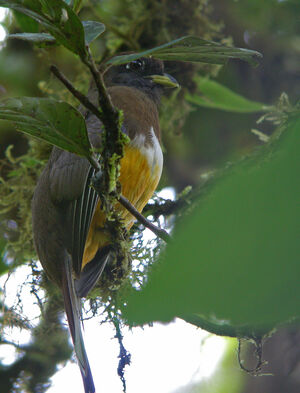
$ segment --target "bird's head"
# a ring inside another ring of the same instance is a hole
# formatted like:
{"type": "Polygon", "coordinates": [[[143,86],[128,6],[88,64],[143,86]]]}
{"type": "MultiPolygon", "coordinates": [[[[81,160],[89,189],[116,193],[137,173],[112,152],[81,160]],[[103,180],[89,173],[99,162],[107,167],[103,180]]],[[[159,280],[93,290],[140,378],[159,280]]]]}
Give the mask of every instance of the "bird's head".
{"type": "Polygon", "coordinates": [[[116,66],[112,66],[105,72],[104,79],[107,86],[125,86],[137,88],[147,94],[155,103],[159,103],[160,97],[164,88],[175,88],[180,86],[174,77],[164,72],[164,64],[161,60],[152,58],[143,57],[136,60],[134,60],[128,63],[116,66]]]}

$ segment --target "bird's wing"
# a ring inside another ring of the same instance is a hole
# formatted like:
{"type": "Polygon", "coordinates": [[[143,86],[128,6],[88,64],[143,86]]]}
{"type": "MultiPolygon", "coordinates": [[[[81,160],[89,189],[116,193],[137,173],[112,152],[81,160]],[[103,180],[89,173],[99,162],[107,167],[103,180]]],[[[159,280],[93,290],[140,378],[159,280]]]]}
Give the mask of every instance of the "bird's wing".
{"type": "MultiPolygon", "coordinates": [[[[72,258],[72,267],[78,279],[77,285],[80,296],[86,296],[89,291],[95,284],[99,278],[106,264],[111,260],[112,256],[110,250],[101,251],[82,269],[82,262],[86,241],[90,226],[99,198],[97,193],[91,186],[92,177],[95,175],[95,171],[86,159],[54,147],[50,160],[50,191],[52,201],[60,206],[67,211],[63,225],[66,232],[64,235],[66,241],[67,249],[72,258]]],[[[88,112],[85,116],[90,141],[93,147],[98,148],[101,146],[101,139],[102,123],[92,114],[88,112]]],[[[124,125],[121,130],[126,133],[124,125]]]]}
{"type": "Polygon", "coordinates": [[[72,266],[76,276],[80,275],[85,244],[90,225],[98,200],[98,196],[96,192],[91,186],[91,180],[95,173],[95,171],[86,159],[59,149],[55,148],[51,156],[50,187],[51,200],[65,211],[65,221],[61,223],[64,227],[66,244],[67,249],[72,258],[72,266]]]}
{"type": "Polygon", "coordinates": [[[82,261],[87,237],[90,226],[97,204],[99,197],[95,190],[91,185],[91,180],[95,173],[95,168],[90,167],[86,177],[83,192],[79,198],[75,200],[72,204],[72,232],[71,251],[73,266],[73,270],[79,278],[81,272],[82,266],[82,261]]]}
{"type": "Polygon", "coordinates": [[[51,200],[56,204],[71,202],[80,197],[84,190],[85,185],[90,166],[89,162],[86,159],[75,154],[70,153],[54,147],[49,161],[50,170],[49,175],[51,200]]]}
{"type": "MultiPolygon", "coordinates": [[[[66,232],[65,235],[67,249],[72,258],[72,267],[75,274],[80,280],[80,292],[81,296],[86,296],[88,292],[96,283],[96,277],[99,278],[108,260],[106,255],[97,256],[98,263],[88,263],[82,272],[82,262],[86,241],[90,226],[99,198],[97,193],[91,186],[92,177],[95,175],[95,171],[86,159],[54,147],[50,160],[50,191],[52,201],[62,206],[67,212],[63,224],[66,232]]],[[[86,113],[85,118],[90,141],[93,147],[98,148],[101,146],[101,140],[102,124],[92,113],[86,113]]]]}
{"type": "Polygon", "coordinates": [[[87,263],[82,271],[80,276],[78,280],[75,280],[75,286],[76,292],[79,297],[86,297],[90,291],[94,288],[95,284],[97,283],[103,272],[107,264],[110,264],[113,260],[115,256],[113,251],[110,246],[105,246],[107,247],[100,248],[93,259],[88,263],[87,263]]]}

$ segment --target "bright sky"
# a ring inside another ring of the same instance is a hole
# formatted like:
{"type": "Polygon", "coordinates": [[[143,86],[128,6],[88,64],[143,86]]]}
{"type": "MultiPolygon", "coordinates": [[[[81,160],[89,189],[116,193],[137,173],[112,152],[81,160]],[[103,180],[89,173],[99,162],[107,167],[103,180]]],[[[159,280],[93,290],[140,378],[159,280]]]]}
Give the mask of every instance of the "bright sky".
{"type": "MultiPolygon", "coordinates": [[[[6,35],[6,32],[3,26],[0,24],[0,42],[4,40],[6,35]]],[[[4,19],[7,12],[7,9],[2,7],[0,7],[0,23],[4,19]]]]}
{"type": "MultiPolygon", "coordinates": [[[[194,383],[210,376],[221,358],[225,348],[225,340],[219,337],[209,335],[208,333],[181,320],[177,320],[168,324],[155,323],[153,327],[135,328],[131,331],[123,329],[125,347],[131,354],[132,364],[126,367],[125,372],[128,393],[140,393],[142,388],[143,393],[151,393],[155,391],[162,393],[170,393],[181,387],[190,383],[194,383]]],[[[116,371],[118,363],[119,346],[117,341],[114,337],[115,333],[113,326],[109,324],[99,324],[99,319],[95,317],[84,322],[84,333],[86,346],[97,391],[122,392],[122,385],[116,371]]],[[[6,277],[0,278],[0,287],[5,288],[5,300],[9,308],[17,304],[16,294],[22,285],[21,296],[23,304],[23,315],[28,317],[35,325],[38,321],[39,309],[36,303],[36,299],[30,294],[30,285],[23,286],[30,278],[31,271],[29,267],[23,266],[6,281],[6,277]]],[[[61,365],[59,370],[52,379],[52,384],[47,393],[60,393],[68,380],[68,390],[74,393],[83,393],[81,376],[74,356],[74,362],[68,362],[66,366],[61,365]]],[[[5,329],[5,339],[20,344],[26,344],[30,338],[30,332],[13,329],[5,329]]],[[[1,345],[1,357],[4,364],[9,364],[14,361],[17,355],[14,347],[7,345],[1,345]]]]}
{"type": "MultiPolygon", "coordinates": [[[[132,365],[126,367],[125,372],[128,393],[151,393],[155,392],[170,393],[182,386],[199,381],[211,375],[222,356],[225,346],[225,340],[219,337],[211,336],[207,333],[181,320],[167,324],[155,323],[153,327],[135,328],[131,331],[125,328],[122,332],[124,336],[124,345],[131,354],[132,365]]],[[[96,317],[84,322],[85,332],[85,341],[97,391],[114,392],[122,392],[122,385],[117,373],[119,346],[117,340],[113,338],[115,334],[113,326],[106,324],[100,325],[96,317]]],[[[79,369],[75,362],[68,362],[66,366],[61,365],[59,370],[52,379],[52,384],[47,393],[58,393],[65,391],[66,381],[68,381],[68,391],[75,393],[84,393],[79,369]]],[[[19,286],[23,284],[30,272],[29,268],[23,267],[10,277],[5,286],[5,299],[8,306],[13,306],[16,301],[16,294],[19,286]]],[[[24,314],[34,322],[39,314],[39,309],[35,303],[36,299],[30,294],[30,285],[22,291],[22,300],[24,304],[24,314]]],[[[14,328],[5,330],[7,340],[22,344],[28,342],[31,333],[14,328]]],[[[1,359],[4,364],[10,364],[17,356],[14,347],[7,345],[1,345],[1,359]]],[[[6,33],[4,28],[0,24],[0,41],[4,40],[6,33]]],[[[5,17],[6,9],[0,7],[0,22],[5,17]]],[[[3,287],[6,277],[1,277],[0,286],[3,287]]],[[[172,197],[170,191],[164,193],[164,197],[172,197]]]]}
{"type": "MultiPolygon", "coordinates": [[[[202,338],[207,337],[207,333],[196,328],[178,319],[177,321],[166,325],[156,324],[152,327],[136,328],[131,332],[123,330],[125,347],[132,354],[132,364],[126,368],[127,393],[150,393],[154,392],[171,393],[180,387],[200,380],[204,377],[208,377],[213,371],[222,353],[225,345],[223,339],[213,337],[209,338],[201,348],[202,338]]],[[[112,340],[115,331],[109,326],[102,325],[101,327],[95,322],[85,326],[86,345],[90,360],[96,387],[99,391],[116,392],[122,392],[122,386],[116,372],[119,349],[116,339],[112,340]]],[[[49,389],[49,393],[58,393],[63,386],[66,380],[73,380],[74,386],[69,386],[71,393],[82,393],[81,378],[76,364],[68,366],[53,378],[53,387],[49,389]]]]}
{"type": "MultiPolygon", "coordinates": [[[[124,345],[131,354],[132,364],[126,367],[125,372],[128,393],[140,393],[142,388],[143,393],[152,393],[156,391],[162,393],[171,393],[182,386],[199,381],[210,376],[221,358],[225,347],[225,340],[219,337],[211,336],[206,332],[180,320],[167,324],[155,323],[153,327],[135,328],[131,331],[125,328],[122,332],[124,336],[124,345]]],[[[84,322],[84,332],[86,347],[92,370],[97,391],[122,393],[122,385],[116,371],[118,363],[119,346],[117,341],[114,337],[115,333],[113,326],[106,324],[100,325],[98,317],[84,322]]],[[[52,379],[52,385],[46,393],[60,393],[65,387],[68,380],[68,391],[75,393],[83,393],[83,389],[80,372],[76,362],[68,362],[66,366],[61,365],[59,370],[52,379]]],[[[5,286],[5,297],[8,307],[16,304],[16,293],[18,289],[28,278],[31,270],[27,267],[22,267],[10,277],[5,286]]],[[[30,286],[24,286],[21,294],[24,305],[24,313],[36,324],[35,318],[39,313],[35,298],[30,294],[30,286]]],[[[6,329],[5,339],[21,344],[28,342],[30,336],[28,332],[20,332],[18,328],[6,329]]],[[[14,347],[6,345],[1,347],[1,356],[6,365],[14,361],[16,355],[14,347]]],[[[2,288],[5,280],[1,277],[0,284],[2,288]]]]}

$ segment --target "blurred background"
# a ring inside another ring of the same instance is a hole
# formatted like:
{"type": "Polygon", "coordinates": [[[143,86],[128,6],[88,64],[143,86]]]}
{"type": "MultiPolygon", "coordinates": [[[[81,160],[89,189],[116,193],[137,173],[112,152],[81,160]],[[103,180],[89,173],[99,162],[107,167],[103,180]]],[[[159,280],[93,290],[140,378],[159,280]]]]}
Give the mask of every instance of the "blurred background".
{"type": "MultiPolygon", "coordinates": [[[[166,100],[161,120],[165,158],[164,172],[159,188],[171,187],[175,196],[187,186],[197,186],[204,174],[245,156],[263,143],[250,130],[256,128],[270,136],[275,127],[270,123],[255,124],[261,115],[257,113],[246,114],[200,107],[186,101],[186,93],[202,95],[195,83],[196,76],[208,76],[246,98],[269,105],[276,104],[281,94],[286,93],[292,105],[300,98],[300,0],[198,0],[184,1],[177,0],[151,1],[133,0],[95,1],[82,1],[81,20],[101,20],[108,28],[102,39],[95,42],[92,48],[98,59],[120,51],[145,49],[188,34],[258,51],[264,55],[256,69],[241,61],[231,61],[223,67],[217,66],[167,62],[165,69],[179,81],[181,88],[180,92],[166,100]]],[[[35,182],[50,149],[32,142],[16,131],[9,122],[0,121],[0,175],[6,183],[2,188],[0,206],[0,250],[4,249],[7,242],[15,244],[5,258],[9,263],[9,269],[22,265],[32,258],[33,252],[30,231],[30,202],[35,182]],[[14,176],[12,170],[19,170],[14,176]]],[[[24,41],[13,39],[5,40],[7,33],[36,32],[38,27],[20,14],[13,14],[0,7],[0,98],[15,96],[40,96],[49,95],[75,103],[49,73],[49,65],[55,63],[84,91],[88,89],[86,72],[74,56],[62,48],[37,48],[24,41]]],[[[255,378],[240,371],[236,358],[236,345],[227,344],[223,358],[210,378],[176,390],[177,393],[295,393],[300,391],[300,332],[296,329],[281,329],[264,345],[264,357],[270,363],[263,372],[275,374],[255,378]]],[[[253,350],[245,345],[243,356],[249,364],[254,363],[253,350]]]]}

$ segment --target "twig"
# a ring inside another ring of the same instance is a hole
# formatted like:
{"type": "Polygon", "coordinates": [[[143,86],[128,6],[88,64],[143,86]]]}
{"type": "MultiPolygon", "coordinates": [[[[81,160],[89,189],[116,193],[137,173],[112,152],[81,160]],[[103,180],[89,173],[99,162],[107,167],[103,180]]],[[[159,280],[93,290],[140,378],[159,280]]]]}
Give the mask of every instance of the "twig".
{"type": "MultiPolygon", "coordinates": [[[[83,94],[73,86],[73,85],[63,74],[55,65],[51,65],[50,70],[65,86],[78,100],[84,107],[88,109],[101,121],[102,121],[102,114],[97,108],[88,98],[88,97],[83,94]]],[[[101,169],[98,161],[94,155],[91,155],[86,157],[90,163],[97,171],[101,169]]]]}
{"type": "Polygon", "coordinates": [[[87,96],[86,96],[76,89],[73,85],[63,74],[55,65],[50,65],[50,70],[65,86],[78,100],[83,106],[91,111],[96,117],[102,121],[102,115],[101,113],[95,105],[89,100],[87,96]]]}
{"type": "Polygon", "coordinates": [[[4,339],[0,339],[0,345],[10,345],[14,347],[18,350],[21,350],[23,347],[24,346],[17,343],[10,341],[8,341],[4,339]]]}
{"type": "Polygon", "coordinates": [[[90,52],[88,47],[88,57],[84,59],[84,63],[89,69],[93,77],[98,93],[98,98],[99,106],[101,109],[101,118],[104,128],[104,132],[102,136],[103,145],[101,159],[101,168],[103,168],[104,186],[104,190],[102,193],[102,207],[108,216],[113,212],[113,201],[114,199],[113,192],[118,194],[120,169],[120,161],[123,156],[123,149],[126,142],[125,134],[121,131],[122,119],[122,115],[121,111],[114,107],[110,96],[107,91],[104,83],[102,74],[99,70],[90,52]]]}
{"type": "MultiPolygon", "coordinates": [[[[163,240],[167,243],[171,241],[171,236],[164,230],[160,228],[159,228],[153,224],[138,211],[130,202],[127,198],[122,195],[120,195],[117,199],[121,205],[127,209],[139,222],[152,231],[155,235],[163,240]]],[[[100,191],[101,183],[101,171],[98,171],[94,176],[92,180],[92,185],[96,192],[100,195],[101,189],[100,191]]],[[[96,169],[97,169],[93,164],[91,165],[96,169]]]]}
{"type": "Polygon", "coordinates": [[[88,61],[84,63],[86,64],[92,74],[94,80],[99,94],[99,105],[102,110],[103,118],[103,122],[106,130],[111,130],[111,128],[118,130],[118,123],[117,121],[119,116],[119,112],[113,105],[110,97],[106,89],[104,84],[102,75],[99,71],[89,50],[88,51],[89,54],[88,61]]]}
{"type": "Polygon", "coordinates": [[[94,154],[88,157],[87,158],[91,165],[97,172],[100,171],[101,171],[101,167],[97,159],[94,154]]]}
{"type": "Polygon", "coordinates": [[[158,227],[153,224],[142,215],[128,200],[128,199],[121,195],[118,200],[136,219],[146,227],[151,230],[154,234],[166,242],[170,242],[172,239],[171,237],[165,230],[158,227]]]}

